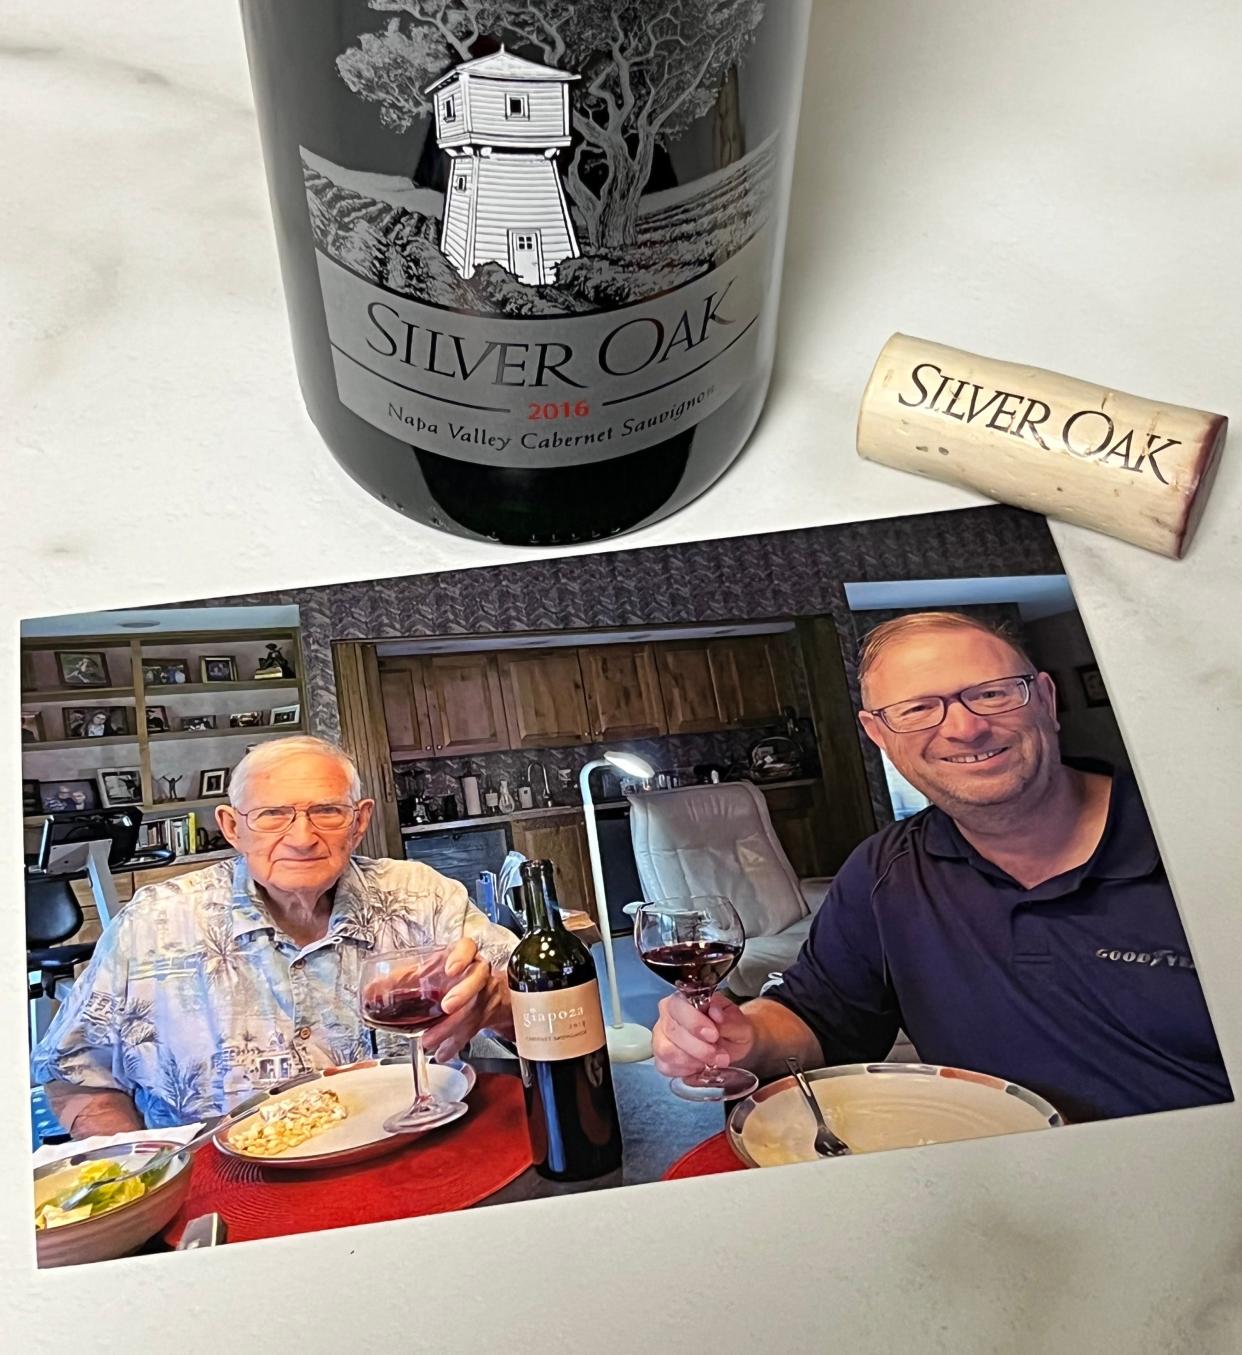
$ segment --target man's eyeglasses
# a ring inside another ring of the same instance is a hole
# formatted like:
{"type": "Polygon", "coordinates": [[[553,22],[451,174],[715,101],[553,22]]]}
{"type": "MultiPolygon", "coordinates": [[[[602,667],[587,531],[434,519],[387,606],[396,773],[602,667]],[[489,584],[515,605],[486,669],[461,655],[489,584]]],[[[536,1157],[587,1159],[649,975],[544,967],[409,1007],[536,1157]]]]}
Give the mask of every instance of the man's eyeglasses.
{"type": "Polygon", "coordinates": [[[325,831],[339,831],[351,825],[356,817],[356,805],[327,803],[310,806],[304,810],[290,806],[259,807],[248,811],[235,811],[251,830],[259,833],[272,834],[286,831],[293,826],[299,816],[304,813],[312,827],[325,831]]]}
{"type": "Polygon", "coordinates": [[[868,712],[879,719],[893,732],[904,733],[924,731],[940,725],[946,717],[949,705],[957,700],[971,713],[982,716],[1002,714],[1028,705],[1035,673],[982,682],[948,696],[923,696],[895,703],[868,712]]]}

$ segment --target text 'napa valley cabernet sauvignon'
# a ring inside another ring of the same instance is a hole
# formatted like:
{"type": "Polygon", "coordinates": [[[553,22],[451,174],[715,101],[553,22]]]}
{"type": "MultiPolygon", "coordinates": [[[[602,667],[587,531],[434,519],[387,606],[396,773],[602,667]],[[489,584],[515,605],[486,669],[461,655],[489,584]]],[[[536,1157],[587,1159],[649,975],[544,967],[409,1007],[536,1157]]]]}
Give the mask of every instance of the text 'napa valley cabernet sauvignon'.
{"type": "Polygon", "coordinates": [[[781,263],[810,0],[241,0],[245,32],[300,380],[309,412],[340,464],[372,493],[411,517],[460,534],[518,544],[568,543],[612,535],[667,516],[706,489],[737,456],[759,417],[772,367],[781,263]]]}
{"type": "Polygon", "coordinates": [[[521,1060],[528,1128],[536,1171],[555,1180],[581,1180],[599,1176],[620,1167],[622,1144],[594,962],[584,944],[564,927],[557,904],[552,863],[528,860],[520,866],[527,929],[509,959],[508,974],[518,1052],[521,1060]]]}

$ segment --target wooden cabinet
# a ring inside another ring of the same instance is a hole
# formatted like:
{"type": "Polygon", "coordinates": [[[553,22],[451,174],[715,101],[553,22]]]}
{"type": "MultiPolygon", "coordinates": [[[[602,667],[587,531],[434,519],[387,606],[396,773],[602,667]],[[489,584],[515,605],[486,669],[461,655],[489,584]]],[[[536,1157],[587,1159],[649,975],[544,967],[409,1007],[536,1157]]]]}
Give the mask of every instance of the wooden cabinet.
{"type": "Polygon", "coordinates": [[[579,745],[590,740],[589,723],[577,648],[543,651],[515,651],[499,655],[499,672],[510,748],[517,749],[579,745]]]}
{"type": "Polygon", "coordinates": [[[713,674],[714,656],[710,645],[701,641],[658,643],[654,648],[656,663],[669,734],[704,732],[717,729],[728,722],[718,700],[717,687],[713,674]]]}
{"type": "Polygon", "coordinates": [[[416,657],[402,656],[378,660],[383,709],[389,744],[393,756],[425,756],[434,752],[423,671],[423,659],[416,657]]]}
{"type": "Polygon", "coordinates": [[[779,715],[782,707],[770,638],[761,634],[709,641],[707,646],[722,724],[741,725],[763,722],[779,715]]]}
{"type": "Polygon", "coordinates": [[[512,821],[513,848],[529,859],[548,859],[554,863],[559,903],[564,907],[586,911],[593,921],[598,921],[594,901],[586,833],[580,811],[571,811],[564,815],[512,821]]]}
{"type": "Polygon", "coordinates": [[[479,652],[454,655],[437,655],[423,659],[423,672],[432,742],[432,755],[438,757],[460,756],[507,749],[509,745],[497,659],[494,653],[479,652]]]}
{"type": "Polygon", "coordinates": [[[797,876],[801,878],[828,875],[832,868],[826,848],[828,836],[824,812],[824,800],[821,783],[784,787],[771,787],[763,792],[774,830],[797,876]]]}
{"type": "Polygon", "coordinates": [[[668,731],[652,646],[640,645],[607,645],[583,647],[578,651],[589,719],[590,739],[599,741],[658,736],[668,731]]]}

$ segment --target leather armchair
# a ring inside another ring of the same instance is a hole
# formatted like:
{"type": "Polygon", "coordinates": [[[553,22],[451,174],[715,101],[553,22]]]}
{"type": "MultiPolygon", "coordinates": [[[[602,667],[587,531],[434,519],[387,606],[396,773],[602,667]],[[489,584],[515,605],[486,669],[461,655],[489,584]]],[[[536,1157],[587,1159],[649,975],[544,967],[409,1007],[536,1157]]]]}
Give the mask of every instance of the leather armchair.
{"type": "Polygon", "coordinates": [[[632,842],[639,877],[645,899],[710,893],[724,895],[733,902],[746,928],[747,940],[741,960],[729,978],[728,989],[738,997],[756,997],[771,974],[782,972],[796,957],[829,884],[829,877],[797,878],[776,835],[763,794],[747,781],[680,788],[628,796],[632,842]]]}

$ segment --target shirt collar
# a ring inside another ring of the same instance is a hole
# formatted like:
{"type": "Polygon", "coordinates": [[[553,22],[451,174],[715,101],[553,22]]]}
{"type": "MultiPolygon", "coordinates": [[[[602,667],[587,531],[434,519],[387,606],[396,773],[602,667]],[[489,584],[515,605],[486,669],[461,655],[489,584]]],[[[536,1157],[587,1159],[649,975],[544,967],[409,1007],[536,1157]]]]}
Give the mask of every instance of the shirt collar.
{"type": "MultiPolygon", "coordinates": [[[[340,939],[350,939],[369,943],[370,935],[363,920],[366,897],[356,866],[351,861],[336,886],[327,932],[316,946],[340,939]]],[[[238,855],[233,864],[232,891],[232,931],[235,938],[265,930],[273,933],[277,930],[244,857],[238,855]]]]}
{"type": "MultiPolygon", "coordinates": [[[[1072,888],[1083,878],[1141,878],[1151,873],[1159,863],[1159,852],[1133,775],[1127,772],[1117,772],[1108,763],[1086,758],[1063,758],[1064,764],[1076,770],[1111,775],[1112,781],[1107,818],[1100,841],[1087,863],[1057,878],[1072,888]]],[[[925,849],[934,856],[962,860],[989,874],[1003,874],[995,864],[982,857],[962,835],[949,815],[935,806],[928,811],[924,840],[925,849]]]]}

